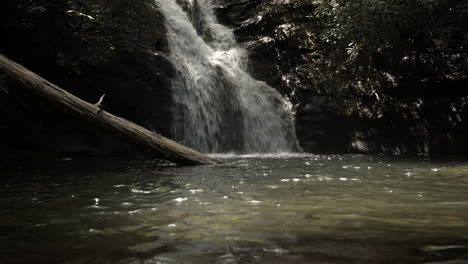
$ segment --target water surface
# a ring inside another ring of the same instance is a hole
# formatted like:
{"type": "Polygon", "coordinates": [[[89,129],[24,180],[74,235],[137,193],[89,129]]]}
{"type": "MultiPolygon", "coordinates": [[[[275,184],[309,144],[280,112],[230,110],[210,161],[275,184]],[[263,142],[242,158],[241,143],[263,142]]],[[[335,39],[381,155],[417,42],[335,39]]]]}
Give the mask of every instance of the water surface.
{"type": "Polygon", "coordinates": [[[134,161],[62,160],[51,164],[32,167],[28,164],[10,166],[2,171],[0,195],[0,263],[419,263],[467,258],[468,239],[468,162],[434,161],[423,157],[413,158],[394,158],[374,156],[321,156],[315,155],[233,156],[225,155],[225,165],[189,167],[153,167],[151,162],[134,161]]]}

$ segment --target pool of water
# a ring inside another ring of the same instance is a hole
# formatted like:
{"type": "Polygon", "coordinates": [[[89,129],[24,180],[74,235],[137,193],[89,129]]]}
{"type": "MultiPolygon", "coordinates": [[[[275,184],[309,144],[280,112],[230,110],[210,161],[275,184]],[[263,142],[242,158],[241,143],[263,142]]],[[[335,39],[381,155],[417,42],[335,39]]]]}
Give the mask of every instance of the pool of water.
{"type": "Polygon", "coordinates": [[[0,263],[231,263],[424,263],[459,259],[460,263],[468,263],[468,162],[434,160],[423,157],[342,156],[290,155],[244,156],[224,155],[227,164],[212,166],[184,167],[166,166],[154,167],[151,162],[68,159],[40,165],[17,164],[4,167],[0,181],[0,263]]]}

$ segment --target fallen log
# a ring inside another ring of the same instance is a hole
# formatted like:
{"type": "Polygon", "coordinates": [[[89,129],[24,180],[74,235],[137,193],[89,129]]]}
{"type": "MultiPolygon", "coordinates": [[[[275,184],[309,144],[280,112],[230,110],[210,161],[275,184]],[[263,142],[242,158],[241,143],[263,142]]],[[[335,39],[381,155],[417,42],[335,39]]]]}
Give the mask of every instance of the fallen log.
{"type": "Polygon", "coordinates": [[[171,161],[179,165],[197,165],[220,164],[220,161],[182,145],[151,131],[123,118],[113,115],[101,109],[99,104],[93,105],[77,97],[55,85],[49,82],[43,78],[11,60],[0,53],[0,73],[2,72],[19,83],[25,89],[73,114],[80,119],[91,123],[124,140],[132,142],[140,147],[147,149],[149,153],[159,158],[171,161]]]}

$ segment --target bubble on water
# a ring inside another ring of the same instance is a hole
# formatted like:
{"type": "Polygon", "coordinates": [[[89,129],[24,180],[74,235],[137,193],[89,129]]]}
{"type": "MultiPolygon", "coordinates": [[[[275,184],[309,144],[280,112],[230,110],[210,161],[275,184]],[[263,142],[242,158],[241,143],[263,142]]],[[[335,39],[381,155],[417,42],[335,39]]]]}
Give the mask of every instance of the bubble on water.
{"type": "Polygon", "coordinates": [[[285,249],[279,247],[273,246],[274,247],[263,248],[264,251],[269,253],[273,253],[277,255],[280,255],[289,253],[289,251],[285,249]]]}
{"type": "Polygon", "coordinates": [[[105,233],[101,230],[97,229],[94,229],[92,228],[87,231],[90,233],[97,233],[95,234],[105,233]]]}
{"type": "Polygon", "coordinates": [[[151,191],[147,191],[136,189],[131,189],[131,192],[134,193],[140,193],[147,194],[151,193],[151,191]]]}
{"type": "Polygon", "coordinates": [[[291,180],[289,179],[282,179],[279,181],[284,182],[289,182],[291,180]]]}
{"type": "MultiPolygon", "coordinates": [[[[153,264],[174,264],[181,263],[177,261],[168,257],[158,256],[157,257],[151,258],[142,262],[134,262],[136,263],[153,264]]],[[[130,263],[133,264],[135,263],[130,263]]]]}
{"type": "Polygon", "coordinates": [[[332,181],[333,179],[334,178],[323,176],[321,177],[319,177],[318,180],[321,181],[332,181]]]}
{"type": "Polygon", "coordinates": [[[180,203],[188,200],[188,198],[186,197],[179,197],[175,199],[172,200],[178,203],[180,203]]]}

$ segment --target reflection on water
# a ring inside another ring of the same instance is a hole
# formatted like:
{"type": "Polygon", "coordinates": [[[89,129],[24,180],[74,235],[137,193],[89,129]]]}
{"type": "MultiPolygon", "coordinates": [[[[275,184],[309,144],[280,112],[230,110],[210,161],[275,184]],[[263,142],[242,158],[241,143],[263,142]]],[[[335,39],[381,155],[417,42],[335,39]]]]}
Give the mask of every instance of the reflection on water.
{"type": "Polygon", "coordinates": [[[225,155],[226,165],[191,167],[170,167],[154,168],[147,162],[120,162],[99,161],[99,167],[93,165],[94,161],[65,160],[52,165],[25,169],[19,166],[2,172],[0,195],[0,263],[275,263],[418,263],[443,261],[449,259],[468,259],[468,162],[439,162],[415,158],[393,158],[365,156],[321,156],[311,155],[235,156],[225,155]]]}

